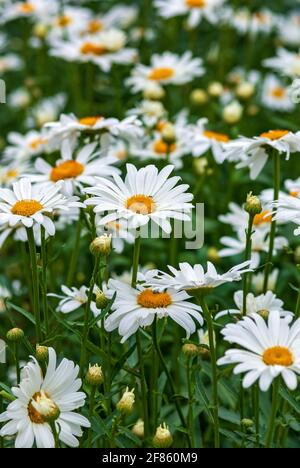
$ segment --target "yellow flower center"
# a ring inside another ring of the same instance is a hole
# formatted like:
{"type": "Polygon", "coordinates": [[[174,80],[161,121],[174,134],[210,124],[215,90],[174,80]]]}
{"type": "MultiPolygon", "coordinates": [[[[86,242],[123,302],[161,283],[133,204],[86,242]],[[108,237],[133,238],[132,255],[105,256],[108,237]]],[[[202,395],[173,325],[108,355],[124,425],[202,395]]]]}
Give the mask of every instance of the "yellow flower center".
{"type": "Polygon", "coordinates": [[[106,53],[107,51],[107,49],[102,45],[95,43],[91,42],[87,42],[82,45],[80,50],[82,54],[87,55],[89,54],[92,55],[100,56],[106,53]]]}
{"type": "Polygon", "coordinates": [[[159,154],[164,154],[169,153],[175,151],[176,147],[176,144],[174,143],[170,145],[169,145],[162,140],[158,140],[154,143],[153,147],[154,151],[159,154]]]}
{"type": "Polygon", "coordinates": [[[297,198],[299,194],[299,190],[295,190],[297,189],[290,191],[289,195],[293,197],[297,198]]]}
{"type": "Polygon", "coordinates": [[[158,123],[157,121],[156,127],[157,131],[162,132],[162,131],[164,128],[168,123],[167,121],[161,120],[158,123]]]}
{"type": "Polygon", "coordinates": [[[95,126],[98,121],[103,119],[103,117],[99,116],[88,116],[79,119],[79,123],[83,125],[92,127],[95,126]]]}
{"type": "Polygon", "coordinates": [[[137,303],[141,306],[147,308],[164,308],[170,306],[172,303],[172,299],[169,293],[163,292],[164,293],[155,292],[151,289],[147,289],[143,291],[137,296],[137,303]]]}
{"type": "Polygon", "coordinates": [[[94,34],[102,30],[103,28],[103,23],[101,21],[97,20],[91,20],[88,25],[87,32],[91,34],[94,34]]]}
{"type": "Polygon", "coordinates": [[[272,97],[280,99],[284,97],[286,93],[284,88],[283,88],[279,86],[278,87],[274,87],[271,91],[271,93],[270,93],[272,97]]]}
{"type": "Polygon", "coordinates": [[[126,159],[127,155],[127,153],[125,149],[121,149],[116,152],[116,156],[120,161],[121,159],[121,161],[126,159]]]}
{"type": "Polygon", "coordinates": [[[260,136],[260,137],[269,139],[270,140],[277,140],[283,137],[289,133],[289,131],[287,130],[271,130],[267,132],[263,132],[260,136]]]}
{"type": "Polygon", "coordinates": [[[272,221],[272,213],[266,210],[260,213],[255,215],[253,220],[253,224],[256,226],[258,226],[265,223],[271,223],[272,221]]]}
{"type": "Polygon", "coordinates": [[[65,27],[72,23],[73,21],[71,17],[67,15],[63,15],[59,17],[58,16],[56,23],[59,27],[65,27]]]}
{"type": "Polygon", "coordinates": [[[138,214],[146,215],[151,213],[155,211],[155,204],[152,197],[140,194],[131,197],[127,199],[125,204],[126,208],[138,214]]]}
{"type": "Polygon", "coordinates": [[[40,392],[36,392],[33,396],[28,405],[27,409],[30,420],[35,424],[43,424],[46,422],[45,421],[42,415],[36,410],[32,404],[32,400],[37,401],[41,394],[40,392]]]}
{"type": "Polygon", "coordinates": [[[229,141],[230,139],[228,135],[212,131],[207,130],[203,132],[203,135],[208,138],[216,141],[225,143],[229,141]]]}
{"type": "Polygon", "coordinates": [[[186,5],[190,8],[204,8],[206,5],[206,0],[186,0],[186,5]]]}
{"type": "Polygon", "coordinates": [[[34,5],[29,2],[24,2],[26,3],[22,3],[19,7],[19,11],[25,14],[29,14],[34,12],[35,10],[35,9],[34,5]]]}
{"type": "Polygon", "coordinates": [[[172,68],[166,67],[160,67],[158,68],[154,68],[149,74],[148,78],[152,80],[158,81],[162,80],[166,80],[170,78],[174,75],[174,71],[172,68]]]}
{"type": "Polygon", "coordinates": [[[43,205],[39,202],[35,200],[29,199],[25,200],[21,200],[16,202],[12,208],[11,211],[14,215],[29,217],[33,215],[37,212],[43,209],[43,205]]]}
{"type": "Polygon", "coordinates": [[[114,231],[119,231],[121,228],[121,224],[113,221],[106,223],[106,225],[105,225],[107,229],[116,230],[114,231]]]}
{"type": "Polygon", "coordinates": [[[8,170],[6,174],[6,178],[9,179],[11,179],[12,177],[12,179],[17,177],[19,173],[17,170],[11,169],[12,170],[8,170]]]}
{"type": "Polygon", "coordinates": [[[50,178],[53,182],[57,182],[57,181],[66,179],[75,178],[82,174],[84,170],[84,165],[81,164],[76,161],[70,160],[61,163],[52,169],[50,176],[50,178]]]}
{"type": "Polygon", "coordinates": [[[266,365],[278,365],[287,367],[292,365],[294,361],[293,356],[289,349],[285,347],[278,346],[274,346],[265,350],[262,357],[263,361],[266,365]]]}
{"type": "Polygon", "coordinates": [[[43,138],[34,138],[29,144],[30,148],[33,150],[37,150],[39,147],[47,142],[47,140],[43,138]]]}

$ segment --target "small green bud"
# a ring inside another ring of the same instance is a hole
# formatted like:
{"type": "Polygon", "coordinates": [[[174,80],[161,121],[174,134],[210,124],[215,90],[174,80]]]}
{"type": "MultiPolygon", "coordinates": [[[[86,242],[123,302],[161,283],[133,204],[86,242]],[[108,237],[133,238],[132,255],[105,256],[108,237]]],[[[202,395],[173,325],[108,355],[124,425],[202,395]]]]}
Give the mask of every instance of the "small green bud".
{"type": "Polygon", "coordinates": [[[85,379],[88,384],[96,387],[102,384],[104,380],[103,371],[102,373],[102,368],[96,364],[91,366],[90,366],[86,374],[85,379]]]}
{"type": "Polygon", "coordinates": [[[260,214],[262,211],[262,206],[260,200],[257,196],[252,195],[252,192],[250,192],[247,196],[246,202],[244,206],[245,211],[248,213],[253,216],[260,214]]]}
{"type": "Polygon", "coordinates": [[[7,333],[6,337],[8,341],[16,343],[20,342],[24,337],[24,333],[22,329],[18,328],[14,328],[10,330],[7,333]]]}

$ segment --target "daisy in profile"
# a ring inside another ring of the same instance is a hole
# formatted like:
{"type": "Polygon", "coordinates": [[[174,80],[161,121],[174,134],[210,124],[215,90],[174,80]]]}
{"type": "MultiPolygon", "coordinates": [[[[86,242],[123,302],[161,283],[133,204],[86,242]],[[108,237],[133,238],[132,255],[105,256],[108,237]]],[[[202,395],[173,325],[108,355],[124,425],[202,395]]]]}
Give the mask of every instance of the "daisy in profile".
{"type": "Polygon", "coordinates": [[[117,329],[122,338],[121,343],[123,343],[141,327],[145,327],[151,325],[156,317],[159,318],[169,317],[173,320],[185,330],[188,337],[196,331],[196,323],[201,326],[203,323],[200,307],[188,301],[189,297],[184,291],[177,291],[171,288],[167,288],[162,293],[149,287],[142,285],[138,285],[136,290],[127,284],[120,281],[110,279],[108,285],[109,290],[108,292],[111,297],[116,292],[116,297],[112,307],[113,311],[105,320],[105,329],[109,332],[117,329]]]}
{"type": "MultiPolygon", "coordinates": [[[[66,314],[74,311],[82,307],[87,303],[88,299],[88,295],[89,289],[85,286],[81,286],[80,289],[74,287],[70,288],[62,284],[61,288],[63,295],[58,295],[53,293],[49,293],[48,296],[53,297],[59,298],[60,300],[56,310],[61,313],[66,314]]],[[[90,307],[90,308],[93,313],[95,317],[99,315],[100,311],[97,307],[95,301],[92,301],[90,307]]]]}
{"type": "Polygon", "coordinates": [[[235,266],[225,273],[223,274],[219,274],[214,266],[211,262],[207,262],[206,272],[200,263],[193,266],[186,262],[179,264],[179,270],[171,266],[167,266],[171,273],[171,274],[159,271],[153,277],[151,280],[147,278],[147,283],[151,284],[151,286],[159,288],[170,287],[176,290],[184,290],[191,295],[197,294],[202,292],[205,293],[212,291],[213,289],[226,283],[230,283],[234,281],[240,281],[244,273],[251,271],[250,266],[251,261],[247,261],[235,266]]]}
{"type": "Polygon", "coordinates": [[[128,78],[126,82],[131,88],[132,92],[136,93],[145,90],[148,84],[153,82],[160,85],[167,85],[171,84],[176,85],[182,85],[192,81],[196,77],[202,76],[204,73],[204,69],[202,66],[202,60],[199,58],[192,58],[191,52],[187,51],[180,57],[177,55],[170,52],[165,52],[161,55],[155,54],[153,55],[149,66],[138,64],[134,69],[130,78],[128,78]]]}
{"type": "MultiPolygon", "coordinates": [[[[281,317],[284,317],[293,315],[292,311],[288,311],[283,308],[284,304],[272,291],[268,291],[264,294],[256,296],[252,293],[247,293],[246,304],[246,314],[249,316],[253,316],[253,314],[258,314],[266,319],[271,311],[278,311],[281,317]]],[[[236,307],[235,309],[229,309],[221,311],[217,314],[216,313],[215,319],[218,319],[224,316],[229,315],[243,315],[243,291],[238,291],[234,293],[234,300],[236,307]]]]}
{"type": "Polygon", "coordinates": [[[60,191],[67,196],[72,196],[77,191],[82,192],[84,185],[96,185],[96,176],[110,176],[115,173],[117,174],[120,171],[112,165],[116,162],[116,159],[111,157],[101,157],[100,151],[95,151],[98,143],[93,143],[86,145],[74,156],[68,139],[62,143],[61,158],[56,162],[55,166],[52,166],[44,160],[40,158],[36,159],[35,166],[36,174],[26,174],[28,178],[42,188],[48,189],[54,186],[59,180],[61,183],[60,191]]]}
{"type": "Polygon", "coordinates": [[[165,18],[169,18],[186,15],[188,16],[188,26],[192,28],[196,27],[204,18],[211,23],[215,24],[219,19],[218,10],[224,2],[224,0],[155,0],[155,5],[158,10],[160,15],[165,18]]]}
{"type": "Polygon", "coordinates": [[[282,82],[273,74],[268,74],[265,79],[263,85],[261,96],[261,101],[264,106],[270,109],[283,112],[289,112],[293,110],[295,106],[290,97],[290,94],[288,88],[282,84],[282,82]]]}
{"type": "MultiPolygon", "coordinates": [[[[235,232],[238,232],[247,228],[249,219],[249,215],[245,210],[243,206],[240,206],[233,202],[229,202],[229,213],[219,216],[219,220],[223,223],[230,225],[235,232]]],[[[272,220],[272,212],[264,205],[261,213],[254,216],[253,223],[253,230],[269,228],[272,220]]],[[[267,200],[268,202],[273,200],[273,197],[267,200]]],[[[260,198],[261,202],[262,200],[261,196],[260,198]]],[[[273,196],[273,189],[272,194],[273,196]]]]}
{"type": "Polygon", "coordinates": [[[28,166],[28,164],[24,162],[15,162],[17,163],[12,162],[12,163],[6,165],[2,164],[0,168],[0,187],[11,187],[12,184],[27,170],[28,166]]]}
{"type": "Polygon", "coordinates": [[[280,311],[273,310],[269,313],[268,320],[268,324],[259,314],[254,314],[251,318],[247,317],[235,324],[228,324],[221,332],[224,337],[225,341],[238,345],[243,349],[231,349],[225,352],[225,356],[218,360],[218,365],[237,364],[234,370],[234,374],[246,373],[243,382],[243,388],[249,388],[259,379],[259,386],[262,391],[267,391],[275,378],[281,375],[285,383],[290,390],[295,390],[297,386],[297,377],[300,373],[300,319],[296,320],[293,325],[290,325],[291,317],[280,318],[280,311]]]}
{"type": "Polygon", "coordinates": [[[45,125],[45,129],[49,131],[49,145],[58,148],[64,139],[69,139],[72,145],[76,142],[78,137],[83,133],[89,134],[93,136],[102,135],[108,133],[116,137],[122,137],[129,140],[138,138],[142,135],[141,122],[134,116],[127,117],[121,121],[115,118],[106,118],[102,116],[87,116],[78,118],[73,114],[62,114],[58,122],[50,122],[45,125]]]}
{"type": "Polygon", "coordinates": [[[210,149],[216,162],[220,164],[225,160],[224,151],[227,145],[231,138],[226,134],[213,131],[206,129],[206,125],[208,121],[206,118],[201,118],[195,126],[190,126],[189,135],[188,141],[190,150],[193,156],[197,157],[205,155],[210,149]]]}
{"type": "Polygon", "coordinates": [[[48,139],[44,133],[31,130],[27,134],[23,135],[16,132],[10,132],[7,138],[8,142],[8,146],[4,150],[4,155],[3,153],[4,160],[9,162],[18,160],[19,161],[29,160],[32,156],[36,156],[43,153],[48,151],[48,139]]]}
{"type": "Polygon", "coordinates": [[[76,36],[70,40],[62,40],[56,39],[50,40],[50,55],[72,62],[91,62],[100,68],[105,72],[109,72],[113,64],[121,64],[125,65],[131,64],[137,59],[137,53],[136,49],[126,47],[127,38],[125,33],[118,29],[112,29],[101,31],[95,35],[80,37],[82,36],[76,36]]]}
{"type": "Polygon", "coordinates": [[[37,448],[55,448],[55,440],[50,423],[54,423],[60,441],[70,447],[76,447],[80,444],[77,438],[83,436],[81,427],[90,428],[90,422],[83,416],[74,411],[84,406],[86,395],[79,391],[82,383],[78,377],[79,369],[72,361],[64,358],[57,368],[57,357],[53,348],[49,348],[49,358],[46,373],[43,378],[43,371],[34,357],[23,369],[21,382],[18,386],[11,388],[16,400],[9,404],[5,412],[0,415],[0,421],[7,423],[1,428],[0,437],[15,436],[15,448],[32,448],[35,442],[37,448]]]}
{"type": "Polygon", "coordinates": [[[286,130],[270,130],[261,134],[260,136],[252,138],[241,137],[228,143],[225,150],[225,159],[236,161],[240,160],[240,161],[236,168],[241,168],[248,167],[250,171],[250,175],[251,179],[256,179],[263,169],[269,158],[269,154],[266,150],[266,146],[275,150],[284,155],[287,161],[292,153],[300,151],[300,132],[293,133],[293,132],[286,130]]]}
{"type": "Polygon", "coordinates": [[[300,177],[294,180],[290,179],[286,179],[284,183],[285,188],[290,196],[294,197],[299,198],[300,194],[300,177]]]}
{"type": "Polygon", "coordinates": [[[152,164],[138,170],[133,164],[127,164],[127,174],[124,181],[117,175],[113,175],[114,182],[107,179],[99,178],[96,186],[83,190],[92,197],[86,200],[85,204],[94,206],[94,213],[99,214],[108,211],[108,214],[102,217],[99,222],[100,227],[110,222],[122,219],[127,220],[129,229],[136,229],[145,225],[152,221],[160,227],[167,233],[171,233],[171,229],[170,219],[175,219],[183,221],[188,221],[191,217],[189,215],[193,205],[191,203],[193,195],[187,192],[189,186],[183,184],[177,185],[180,179],[179,177],[169,177],[175,166],[168,165],[159,172],[157,168],[152,164]]]}
{"type": "Polygon", "coordinates": [[[276,207],[276,211],[274,214],[274,219],[282,223],[292,223],[297,225],[297,227],[294,231],[294,235],[300,235],[300,198],[293,196],[287,196],[283,197],[277,201],[273,202],[273,207],[276,207]]]}
{"type": "Polygon", "coordinates": [[[46,232],[52,237],[55,233],[55,226],[49,215],[58,209],[62,210],[67,210],[75,206],[81,207],[83,205],[77,201],[77,197],[67,198],[60,193],[60,183],[48,189],[42,189],[36,186],[32,186],[28,178],[24,178],[13,184],[13,189],[0,189],[0,225],[7,224],[10,228],[20,224],[26,228],[30,228],[37,224],[44,227],[46,232]]]}
{"type": "Polygon", "coordinates": [[[263,65],[276,71],[285,76],[292,78],[298,77],[300,74],[300,56],[298,52],[292,52],[280,47],[277,52],[277,56],[263,60],[263,65]]]}

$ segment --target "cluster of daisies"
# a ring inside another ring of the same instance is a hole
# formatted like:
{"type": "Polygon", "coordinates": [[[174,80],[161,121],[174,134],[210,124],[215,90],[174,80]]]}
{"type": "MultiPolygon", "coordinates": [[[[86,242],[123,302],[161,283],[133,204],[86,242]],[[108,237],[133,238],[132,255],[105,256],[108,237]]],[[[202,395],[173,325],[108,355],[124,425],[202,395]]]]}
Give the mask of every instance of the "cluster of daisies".
{"type": "MultiPolygon", "coordinates": [[[[0,445],[20,448],[109,447],[129,445],[165,448],[175,444],[197,447],[196,417],[200,419],[201,445],[229,445],[219,438],[231,432],[220,431],[220,419],[233,423],[232,410],[239,414],[243,430],[240,445],[272,446],[278,408],[277,391],[296,390],[300,371],[300,292],[293,284],[298,278],[300,219],[300,178],[296,171],[300,149],[298,118],[300,95],[300,9],[283,13],[272,7],[247,8],[225,0],[158,0],[108,5],[93,1],[4,0],[0,2],[0,79],[6,81],[6,100],[0,145],[0,254],[1,258],[0,283],[0,445]],[[204,204],[205,247],[191,251],[175,234],[176,226],[194,224],[200,202],[204,204]],[[258,433],[267,431],[255,390],[265,392],[274,387],[270,423],[265,442],[258,433]],[[221,395],[221,379],[231,378],[227,396],[221,395]],[[247,431],[245,415],[254,418],[255,432],[247,431]],[[10,366],[2,367],[3,337],[10,366]],[[187,377],[183,380],[181,369],[183,358],[187,377]],[[239,393],[239,401],[232,403],[232,395],[239,393]],[[250,387],[254,390],[251,398],[244,390],[250,387]]],[[[284,411],[298,404],[289,392],[284,411]]],[[[284,443],[281,427],[277,439],[284,443]]]]}

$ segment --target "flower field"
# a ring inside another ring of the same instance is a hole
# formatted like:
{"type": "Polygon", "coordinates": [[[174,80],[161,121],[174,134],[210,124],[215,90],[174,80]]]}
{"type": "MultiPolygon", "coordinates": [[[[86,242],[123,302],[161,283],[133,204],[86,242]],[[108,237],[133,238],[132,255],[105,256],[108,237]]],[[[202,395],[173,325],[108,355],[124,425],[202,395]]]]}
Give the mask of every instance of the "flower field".
{"type": "Polygon", "coordinates": [[[229,0],[0,0],[0,448],[196,449],[207,448],[299,448],[300,418],[300,170],[300,3],[296,0],[269,2],[229,0]]]}

